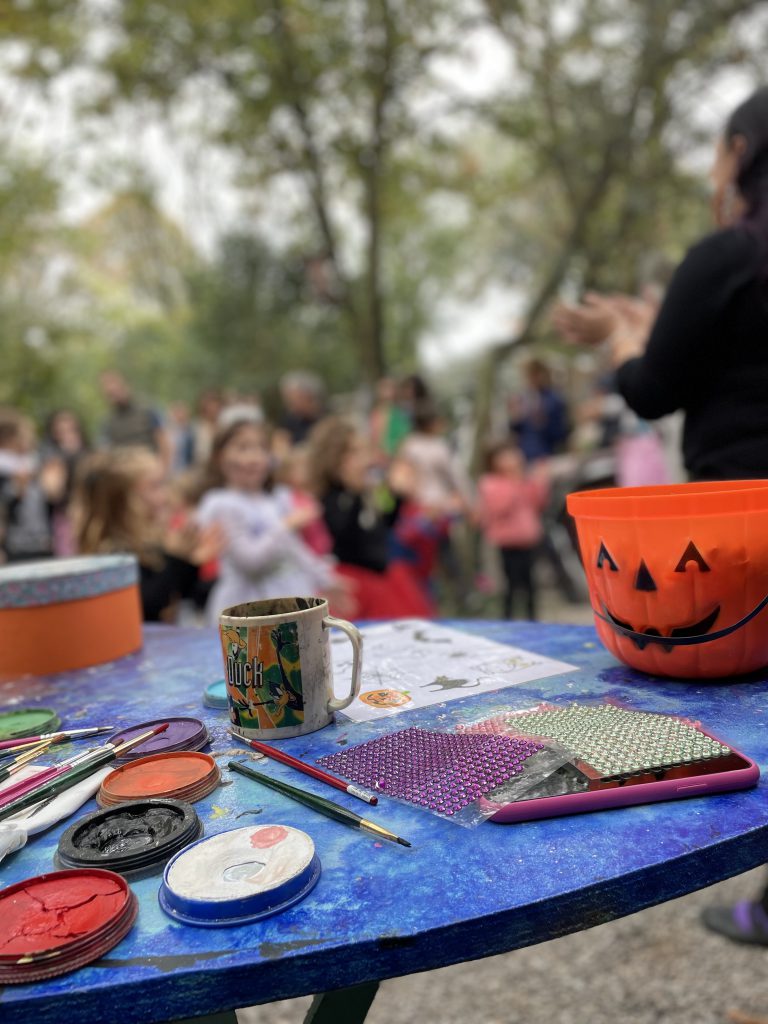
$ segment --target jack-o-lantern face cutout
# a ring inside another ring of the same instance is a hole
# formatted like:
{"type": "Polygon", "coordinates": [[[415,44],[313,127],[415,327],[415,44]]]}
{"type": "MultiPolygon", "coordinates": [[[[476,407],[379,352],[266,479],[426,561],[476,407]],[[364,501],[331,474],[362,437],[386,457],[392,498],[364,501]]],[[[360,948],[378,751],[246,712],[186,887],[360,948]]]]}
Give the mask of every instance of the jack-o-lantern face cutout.
{"type": "Polygon", "coordinates": [[[650,673],[687,678],[733,675],[758,669],[768,664],[768,621],[768,597],[768,483],[751,481],[595,491],[568,496],[568,509],[574,516],[598,634],[609,650],[629,665],[650,673]]]}

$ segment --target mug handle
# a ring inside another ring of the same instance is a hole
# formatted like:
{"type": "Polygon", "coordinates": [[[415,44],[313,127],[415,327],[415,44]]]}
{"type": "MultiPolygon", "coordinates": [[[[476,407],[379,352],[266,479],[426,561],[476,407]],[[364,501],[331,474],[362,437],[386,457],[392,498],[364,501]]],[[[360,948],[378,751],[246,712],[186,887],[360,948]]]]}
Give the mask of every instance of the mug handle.
{"type": "Polygon", "coordinates": [[[361,682],[361,659],[363,640],[362,635],[358,629],[348,621],[329,615],[323,618],[323,629],[335,627],[346,633],[353,646],[352,685],[350,694],[345,698],[331,698],[328,703],[328,710],[333,711],[341,710],[349,706],[359,693],[361,682]]]}

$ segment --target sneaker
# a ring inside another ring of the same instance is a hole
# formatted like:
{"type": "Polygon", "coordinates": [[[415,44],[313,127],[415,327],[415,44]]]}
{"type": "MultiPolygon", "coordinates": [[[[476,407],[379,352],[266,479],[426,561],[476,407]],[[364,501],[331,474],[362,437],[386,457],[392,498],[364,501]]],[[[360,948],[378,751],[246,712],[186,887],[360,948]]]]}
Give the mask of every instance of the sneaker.
{"type": "Polygon", "coordinates": [[[704,909],[701,916],[703,924],[710,930],[738,942],[761,945],[768,945],[768,915],[759,902],[743,901],[729,907],[709,907],[704,909]]]}

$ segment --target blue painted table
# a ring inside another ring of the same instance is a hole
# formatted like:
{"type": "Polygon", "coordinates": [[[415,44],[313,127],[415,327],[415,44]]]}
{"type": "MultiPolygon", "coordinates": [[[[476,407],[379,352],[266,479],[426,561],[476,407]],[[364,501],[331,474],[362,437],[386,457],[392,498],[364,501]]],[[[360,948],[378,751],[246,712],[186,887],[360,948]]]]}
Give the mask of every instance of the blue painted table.
{"type": "MultiPolygon", "coordinates": [[[[171,1020],[312,993],[347,988],[342,1006],[363,1016],[379,980],[504,952],[584,929],[692,891],[754,867],[768,859],[768,781],[749,791],[517,825],[485,824],[470,830],[383,798],[368,815],[413,842],[412,849],[384,843],[329,820],[253,782],[225,771],[226,784],[196,806],[210,834],[251,823],[285,823],[311,834],[323,864],[322,880],[308,898],[287,912],[254,925],[220,929],[195,929],[168,920],[157,904],[158,876],[133,883],[141,908],[132,932],[102,960],[68,975],[35,984],[5,987],[0,993],[0,1019],[6,1024],[59,1024],[63,1018],[82,1024],[113,1020],[128,1024],[171,1020]]],[[[361,725],[340,723],[307,737],[285,742],[285,749],[307,761],[406,724],[447,727],[510,707],[525,708],[538,701],[613,698],[640,709],[689,714],[763,765],[768,757],[767,680],[754,678],[727,684],[651,680],[616,663],[597,641],[592,628],[537,624],[464,622],[452,625],[489,638],[537,650],[578,666],[578,671],[361,725]]],[[[215,632],[149,627],[144,652],[107,667],[0,686],[0,706],[18,698],[58,709],[66,726],[108,722],[123,726],[172,714],[204,717],[212,734],[212,751],[222,761],[245,752],[226,735],[227,714],[202,706],[203,687],[223,675],[215,632]]],[[[50,870],[58,838],[71,819],[32,841],[0,865],[2,885],[50,870]]],[[[264,770],[366,813],[363,804],[272,762],[264,770]]],[[[315,1019],[342,1019],[337,1004],[332,1014],[318,1010],[315,1019]]]]}

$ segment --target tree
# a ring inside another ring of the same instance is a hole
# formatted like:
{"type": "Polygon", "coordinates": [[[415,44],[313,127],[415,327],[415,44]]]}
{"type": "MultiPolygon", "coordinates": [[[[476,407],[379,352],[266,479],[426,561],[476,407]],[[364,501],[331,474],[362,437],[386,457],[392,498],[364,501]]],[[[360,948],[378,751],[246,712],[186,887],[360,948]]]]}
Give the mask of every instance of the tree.
{"type": "MultiPolygon", "coordinates": [[[[407,298],[418,306],[413,317],[403,317],[394,305],[397,273],[410,257],[407,217],[416,216],[415,230],[425,231],[424,203],[414,202],[413,192],[425,180],[451,190],[466,186],[451,159],[458,145],[417,111],[416,98],[428,85],[432,58],[456,51],[464,34],[468,5],[450,0],[322,0],[278,0],[176,3],[171,0],[133,0],[97,7],[70,0],[57,0],[57,13],[69,12],[84,35],[79,52],[64,47],[62,59],[99,71],[98,109],[103,111],[125,101],[164,110],[187,101],[196,88],[214,90],[219,99],[217,116],[206,127],[208,138],[229,146],[241,156],[244,181],[274,203],[277,184],[294,188],[296,209],[286,211],[285,222],[303,248],[307,265],[323,266],[327,287],[318,300],[335,305],[367,381],[382,375],[393,353],[416,344],[412,331],[430,312],[413,288],[407,298]],[[98,51],[87,40],[99,28],[102,44],[98,51]]],[[[14,29],[37,52],[37,19],[28,32],[20,15],[14,29]]],[[[423,269],[430,280],[437,276],[429,266],[423,269]]]]}
{"type": "Polygon", "coordinates": [[[500,367],[514,350],[539,338],[549,305],[568,277],[585,286],[635,288],[640,255],[663,244],[680,245],[679,222],[703,225],[704,217],[692,215],[693,200],[700,211],[705,209],[700,181],[680,170],[680,157],[699,140],[690,113],[693,99],[717,70],[743,60],[743,47],[732,34],[733,22],[758,8],[754,0],[717,0],[704,4],[658,0],[576,0],[567,7],[555,0],[485,0],[486,13],[514,54],[516,74],[506,95],[497,96],[484,112],[497,128],[518,141],[531,174],[522,201],[512,206],[509,218],[525,225],[530,208],[537,219],[538,257],[522,268],[528,302],[515,335],[495,348],[488,357],[479,393],[475,454],[477,464],[486,433],[500,367]]]}

